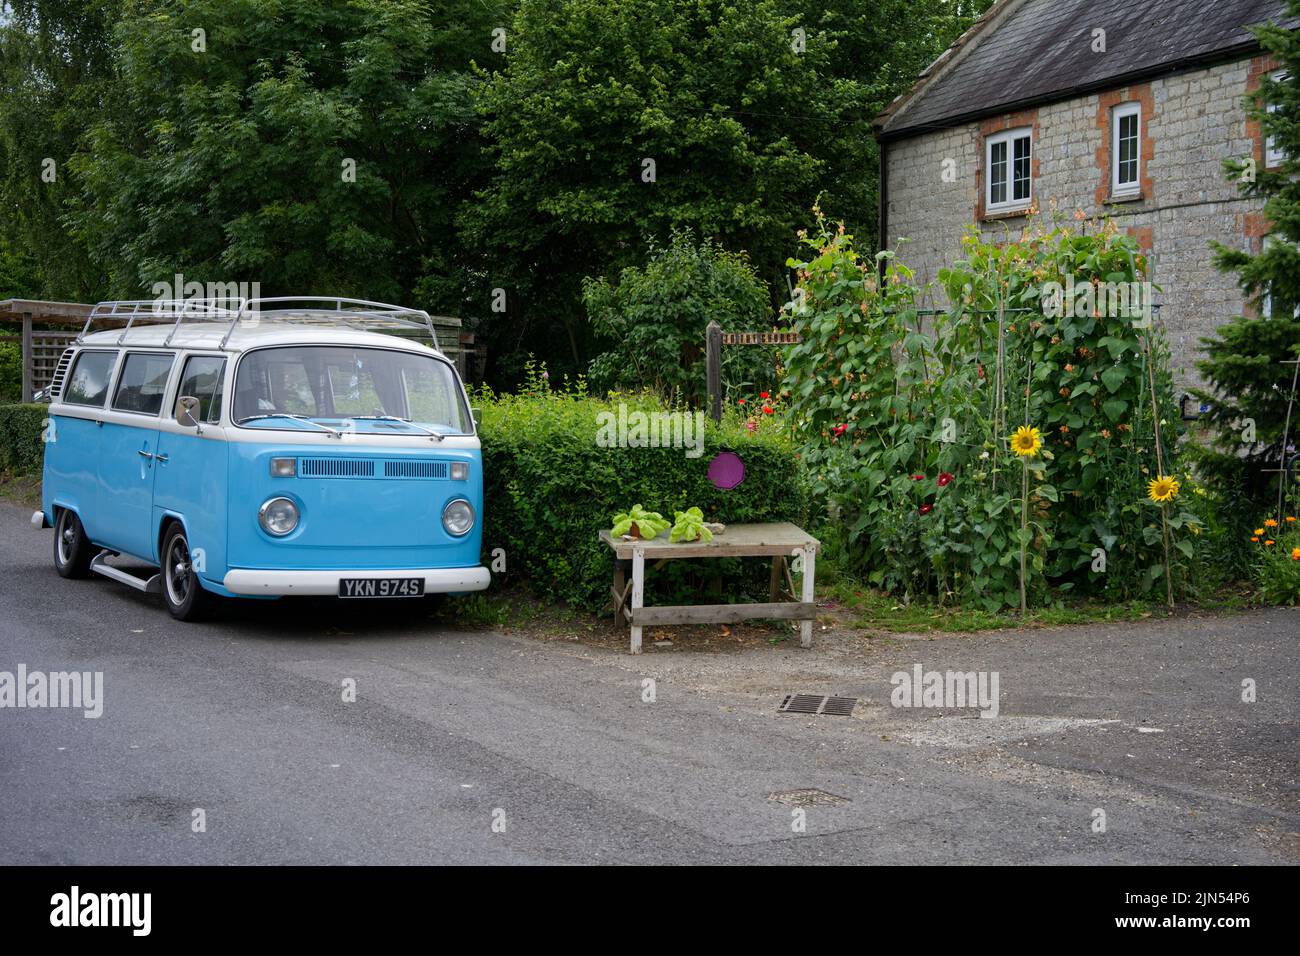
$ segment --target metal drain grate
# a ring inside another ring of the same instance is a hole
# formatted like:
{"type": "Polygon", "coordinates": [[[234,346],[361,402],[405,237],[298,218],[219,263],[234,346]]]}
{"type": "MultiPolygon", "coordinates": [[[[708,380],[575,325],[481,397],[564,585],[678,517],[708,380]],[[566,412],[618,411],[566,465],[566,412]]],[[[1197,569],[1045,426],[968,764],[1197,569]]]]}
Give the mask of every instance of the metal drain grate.
{"type": "Polygon", "coordinates": [[[808,788],[795,790],[774,792],[768,795],[768,801],[799,807],[818,806],[836,806],[851,802],[848,798],[840,796],[815,788],[808,788]]]}
{"type": "Polygon", "coordinates": [[[851,716],[858,698],[801,694],[791,694],[786,696],[778,708],[778,712],[851,716]]]}

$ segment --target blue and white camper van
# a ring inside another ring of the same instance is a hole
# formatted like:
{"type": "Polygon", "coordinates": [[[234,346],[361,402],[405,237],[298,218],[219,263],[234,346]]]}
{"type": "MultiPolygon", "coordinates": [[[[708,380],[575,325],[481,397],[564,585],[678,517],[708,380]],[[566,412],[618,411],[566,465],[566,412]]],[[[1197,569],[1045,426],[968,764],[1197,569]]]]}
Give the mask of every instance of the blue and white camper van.
{"type": "Polygon", "coordinates": [[[160,591],[173,617],[187,621],[200,615],[215,597],[336,596],[340,598],[406,598],[485,589],[491,577],[480,561],[483,486],[480,446],[465,390],[454,365],[441,351],[428,313],[356,299],[254,299],[216,305],[206,301],[100,303],[80,336],[61,358],[52,385],[41,510],[32,524],[54,528],[54,566],[63,577],[102,575],[143,591],[160,591]],[[143,577],[109,562],[118,555],[152,567],[143,577]],[[97,321],[115,327],[91,333],[97,321]]]}

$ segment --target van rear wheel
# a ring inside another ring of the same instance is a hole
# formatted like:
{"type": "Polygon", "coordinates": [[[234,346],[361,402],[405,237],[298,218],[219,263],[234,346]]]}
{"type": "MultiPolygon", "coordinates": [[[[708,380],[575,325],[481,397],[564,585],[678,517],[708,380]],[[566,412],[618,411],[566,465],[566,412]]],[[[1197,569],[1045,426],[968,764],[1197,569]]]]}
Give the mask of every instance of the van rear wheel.
{"type": "Polygon", "coordinates": [[[60,576],[71,579],[88,577],[90,573],[90,565],[95,553],[94,547],[87,537],[77,514],[69,509],[61,509],[56,520],[53,550],[55,567],[60,576]]]}
{"type": "Polygon", "coordinates": [[[213,596],[202,587],[192,561],[187,538],[183,527],[177,522],[169,527],[163,541],[161,566],[162,586],[161,590],[169,611],[174,618],[184,621],[200,620],[211,607],[213,596]]]}

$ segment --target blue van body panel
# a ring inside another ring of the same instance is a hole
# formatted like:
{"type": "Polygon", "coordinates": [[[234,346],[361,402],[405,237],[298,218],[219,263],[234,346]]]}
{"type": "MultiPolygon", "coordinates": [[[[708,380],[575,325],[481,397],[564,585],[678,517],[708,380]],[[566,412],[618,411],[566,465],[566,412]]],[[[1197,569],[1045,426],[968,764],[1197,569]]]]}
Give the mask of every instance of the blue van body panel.
{"type": "Polygon", "coordinates": [[[228,434],[229,457],[227,535],[227,563],[231,568],[292,570],[466,568],[479,566],[482,534],[482,467],[480,450],[451,448],[366,446],[363,436],[331,446],[238,441],[228,434]],[[269,497],[286,496],[296,503],[301,517],[295,530],[279,539],[262,530],[257,510],[269,497]],[[477,515],[473,529],[461,538],[451,536],[442,525],[442,509],[455,498],[468,500],[477,515]],[[271,477],[271,458],[297,458],[296,477],[271,477]],[[469,464],[468,480],[451,480],[447,466],[455,460],[469,464]]]}
{"type": "Polygon", "coordinates": [[[101,426],[91,420],[65,416],[53,416],[50,420],[44,454],[42,489],[42,507],[48,523],[54,524],[56,507],[72,510],[79,516],[88,537],[95,543],[102,541],[101,529],[97,521],[98,467],[101,426]]]}
{"type": "Polygon", "coordinates": [[[101,428],[97,472],[97,500],[105,506],[95,508],[94,521],[99,534],[91,534],[92,540],[112,549],[157,562],[158,558],[156,538],[153,534],[153,487],[157,469],[152,456],[157,452],[158,421],[156,417],[142,417],[141,423],[127,425],[107,420],[101,428]]]}
{"type": "Polygon", "coordinates": [[[228,568],[226,558],[227,538],[226,534],[228,445],[219,434],[210,429],[205,434],[165,432],[159,433],[158,450],[167,459],[156,464],[153,504],[152,532],[155,548],[161,547],[162,523],[171,516],[182,521],[201,585],[217,592],[228,568]]]}

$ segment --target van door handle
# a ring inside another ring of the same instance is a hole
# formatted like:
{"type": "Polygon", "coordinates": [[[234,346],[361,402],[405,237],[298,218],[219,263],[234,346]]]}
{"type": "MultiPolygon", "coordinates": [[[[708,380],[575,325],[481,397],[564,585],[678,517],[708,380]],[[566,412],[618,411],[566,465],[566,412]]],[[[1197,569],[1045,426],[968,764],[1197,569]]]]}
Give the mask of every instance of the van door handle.
{"type": "Polygon", "coordinates": [[[151,459],[155,458],[153,454],[143,450],[141,450],[137,453],[144,458],[151,459]]]}
{"type": "Polygon", "coordinates": [[[155,459],[160,465],[169,461],[168,455],[160,453],[155,456],[155,459]]]}

